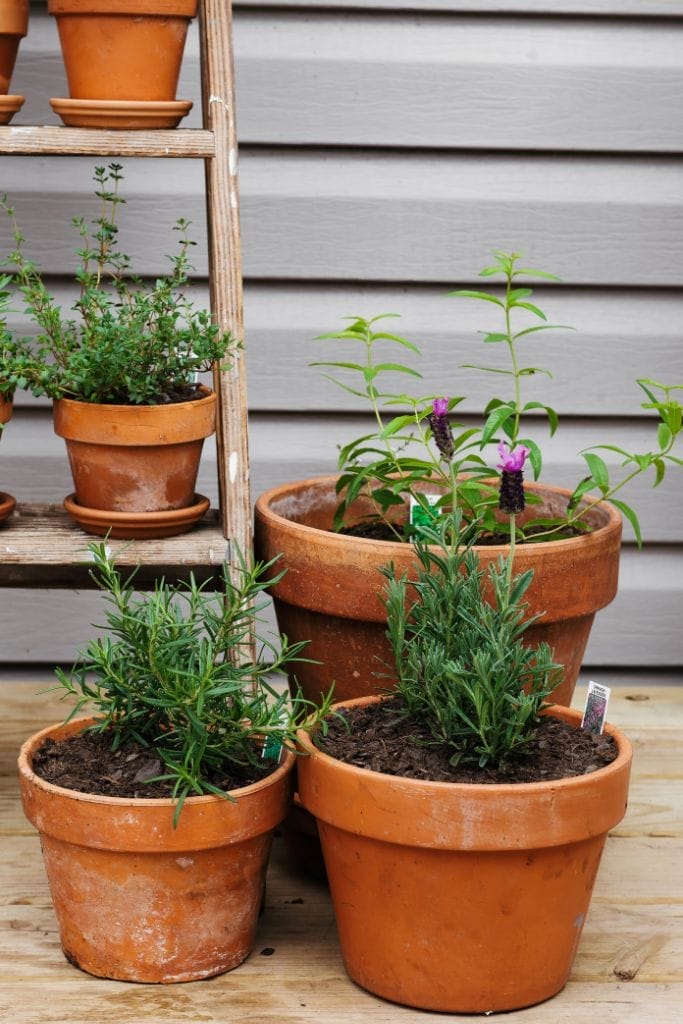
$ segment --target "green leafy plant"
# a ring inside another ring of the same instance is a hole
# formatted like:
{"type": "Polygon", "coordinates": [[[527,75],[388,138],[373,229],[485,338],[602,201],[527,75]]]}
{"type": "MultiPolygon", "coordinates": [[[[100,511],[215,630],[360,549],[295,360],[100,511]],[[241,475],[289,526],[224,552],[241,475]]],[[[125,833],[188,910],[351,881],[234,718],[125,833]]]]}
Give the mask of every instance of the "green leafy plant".
{"type": "Polygon", "coordinates": [[[0,205],[14,224],[15,248],[9,255],[9,264],[29,314],[38,327],[35,359],[25,369],[25,383],[34,394],[106,404],[158,404],[190,399],[197,393],[196,374],[222,361],[239,346],[230,333],[219,330],[206,309],[195,310],[185,291],[190,270],[189,252],[194,243],[187,234],[191,223],[181,217],[174,226],[179,235],[178,253],[169,257],[171,271],[148,284],[131,272],[129,257],[118,249],[117,210],[125,201],[121,195],[122,165],[113,163],[94,169],[95,191],[102,211],[89,228],[83,217],[72,218],[81,243],[75,254],[81,259],[74,276],[80,291],[71,311],[75,316],[65,319],[58,303],[45,286],[38,268],[23,255],[24,238],[5,196],[0,205]]]}
{"type": "Polygon", "coordinates": [[[65,696],[77,697],[68,721],[87,704],[99,719],[92,728],[111,737],[113,750],[130,739],[155,750],[163,765],[163,775],[148,780],[172,782],[176,822],[187,796],[210,793],[226,795],[210,781],[211,774],[229,764],[252,765],[261,763],[264,742],[279,751],[282,744],[294,749],[294,734],[304,716],[314,723],[329,709],[332,697],[324,698],[319,712],[300,698],[291,701],[287,692],[275,690],[266,677],[300,658],[306,642],[289,644],[284,636],[279,646],[257,634],[260,649],[255,661],[245,659],[254,626],[263,607],[262,592],[283,574],[267,579],[274,562],[248,565],[241,559],[233,579],[225,566],[222,592],[209,594],[192,579],[188,585],[157,581],[154,591],[139,597],[134,590],[135,572],[123,580],[103,542],[88,545],[96,568],[92,575],[107,599],[106,634],[90,641],[69,673],[57,670],[57,680],[65,696]]]}
{"type": "Polygon", "coordinates": [[[483,571],[471,546],[477,532],[470,527],[461,535],[461,516],[457,512],[452,523],[447,516],[424,529],[424,537],[414,539],[417,562],[417,578],[413,583],[404,575],[397,579],[393,564],[381,569],[386,578],[387,633],[394,657],[398,681],[396,688],[409,715],[427,727],[435,743],[451,750],[451,763],[475,763],[499,768],[511,754],[522,749],[533,737],[539,714],[549,694],[560,683],[561,667],[554,662],[548,644],[527,647],[522,643],[525,632],[539,617],[524,618],[524,596],[532,580],[533,570],[512,578],[512,555],[483,571]]]}
{"type": "MultiPolygon", "coordinates": [[[[370,499],[374,518],[383,520],[395,536],[406,539],[416,530],[395,512],[410,498],[423,509],[422,523],[436,514],[426,492],[438,494],[437,508],[460,507],[468,520],[477,522],[481,534],[504,534],[514,527],[520,541],[554,540],[588,530],[587,516],[597,499],[611,500],[632,524],[639,545],[642,538],[636,512],[618,495],[635,477],[652,470],[654,487],[663,481],[667,467],[683,463],[673,451],[682,428],[683,407],[676,393],[683,390],[683,384],[668,385],[644,377],[637,381],[647,400],[641,406],[657,415],[656,442],[648,452],[630,452],[616,445],[594,445],[580,452],[588,470],[574,490],[564,515],[552,518],[526,517],[524,524],[499,516],[498,475],[504,483],[508,465],[514,463],[514,473],[521,473],[527,457],[536,480],[542,475],[543,459],[540,446],[525,433],[529,416],[544,416],[552,436],[558,427],[558,414],[549,404],[524,398],[524,383],[530,376],[551,376],[547,369],[525,362],[522,347],[541,333],[570,327],[548,323],[530,288],[517,286],[520,278],[534,277],[557,282],[556,275],[520,265],[520,255],[495,251],[495,262],[480,272],[484,278],[503,277],[503,294],[466,289],[450,293],[498,310],[502,321],[499,329],[482,331],[484,343],[503,349],[507,358],[496,367],[465,363],[462,368],[483,372],[510,383],[510,395],[492,397],[483,410],[483,421],[475,427],[452,419],[465,397],[413,396],[391,386],[396,377],[420,380],[421,374],[403,360],[406,352],[421,355],[418,345],[384,329],[383,320],[396,314],[384,314],[368,319],[352,316],[344,329],[319,336],[360,353],[362,358],[313,362],[335,372],[328,377],[344,390],[369,402],[373,425],[367,433],[340,448],[338,489],[340,500],[334,524],[336,530],[349,525],[349,508],[361,493],[370,499]],[[620,455],[622,472],[612,476],[600,450],[607,450],[620,455]],[[516,326],[519,312],[541,323],[516,326]],[[486,450],[496,445],[499,462],[493,467],[486,450]],[[585,498],[596,491],[599,498],[585,498]]],[[[528,505],[538,502],[533,493],[521,491],[528,505]]]]}
{"type": "Polygon", "coordinates": [[[22,340],[15,337],[7,330],[6,317],[10,304],[11,294],[8,287],[12,279],[7,275],[1,275],[0,280],[0,394],[7,400],[11,400],[16,389],[26,387],[28,379],[27,375],[33,365],[33,361],[29,346],[22,340]]]}

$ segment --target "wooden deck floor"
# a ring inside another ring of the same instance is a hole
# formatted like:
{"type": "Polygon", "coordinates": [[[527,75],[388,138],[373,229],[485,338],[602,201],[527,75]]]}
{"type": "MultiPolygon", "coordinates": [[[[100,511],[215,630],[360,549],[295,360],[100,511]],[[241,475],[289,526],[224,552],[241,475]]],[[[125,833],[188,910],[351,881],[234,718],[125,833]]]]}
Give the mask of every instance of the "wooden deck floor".
{"type": "MultiPolygon", "coordinates": [[[[68,965],[61,953],[37,838],[22,816],[15,777],[16,752],[21,741],[35,730],[63,717],[64,709],[51,695],[36,696],[37,683],[23,682],[0,685],[0,1020],[9,1024],[195,1024],[413,1024],[418,1021],[468,1019],[449,1015],[434,1015],[391,1005],[361,990],[346,978],[339,955],[333,915],[325,886],[298,875],[286,862],[281,840],[276,840],[265,907],[253,953],[238,970],[208,981],[166,987],[144,986],[97,980],[68,965]]],[[[587,924],[570,982],[562,993],[546,1004],[506,1015],[504,1019],[525,1024],[645,1024],[673,1024],[683,1019],[683,687],[626,687],[614,691],[609,718],[628,733],[636,748],[628,816],[608,840],[587,924]]]]}

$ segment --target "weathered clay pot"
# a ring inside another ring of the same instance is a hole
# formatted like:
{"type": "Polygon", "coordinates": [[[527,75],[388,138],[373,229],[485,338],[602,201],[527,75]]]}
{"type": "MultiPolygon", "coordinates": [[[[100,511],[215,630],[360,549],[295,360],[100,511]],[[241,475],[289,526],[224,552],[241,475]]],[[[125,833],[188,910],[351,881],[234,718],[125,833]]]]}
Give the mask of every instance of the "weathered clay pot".
{"type": "Polygon", "coordinates": [[[18,762],[23,808],[30,822],[38,829],[64,953],[69,960],[91,974],[118,980],[161,983],[182,982],[223,973],[241,964],[251,949],[260,909],[273,831],[283,818],[289,802],[295,755],[288,751],[280,767],[260,782],[234,791],[235,801],[209,796],[187,798],[175,829],[173,825],[174,803],[169,799],[126,799],[99,797],[53,786],[36,776],[31,767],[33,753],[48,737],[60,738],[82,729],[88,720],[81,719],[40,731],[23,744],[18,762]]]}
{"type": "Polygon", "coordinates": [[[75,501],[84,508],[122,513],[152,513],[187,508],[195,503],[195,486],[204,439],[213,433],[215,425],[216,394],[206,389],[204,397],[193,401],[153,406],[102,405],[65,399],[54,401],[54,430],[65,439],[75,488],[75,501]]]}
{"type": "MultiPolygon", "coordinates": [[[[308,700],[318,700],[335,680],[335,695],[340,701],[386,689],[394,678],[390,648],[386,636],[386,610],[380,598],[385,582],[378,569],[392,561],[398,574],[414,574],[414,554],[410,544],[360,539],[330,532],[336,506],[335,477],[321,477],[279,486],[261,495],[255,506],[255,539],[257,558],[267,560],[281,553],[279,565],[288,571],[272,589],[280,631],[293,640],[310,639],[305,656],[322,664],[296,664],[296,678],[308,700]]],[[[559,704],[570,704],[596,610],[612,602],[617,590],[622,518],[612,506],[602,502],[588,515],[593,533],[567,540],[516,546],[514,572],[535,571],[526,597],[529,615],[542,613],[544,618],[525,633],[525,643],[549,642],[556,659],[565,667],[564,681],[551,698],[559,704]]],[[[527,510],[527,515],[557,514],[565,510],[570,491],[530,483],[528,487],[543,498],[544,504],[527,510]]],[[[509,552],[507,546],[483,546],[474,548],[483,567],[509,552]]],[[[363,513],[361,502],[352,512],[363,513]]]]}
{"type": "Polygon", "coordinates": [[[28,28],[29,0],[0,0],[0,95],[8,94],[20,42],[27,33],[28,28]]]}
{"type": "MultiPolygon", "coordinates": [[[[632,752],[628,740],[612,726],[605,727],[618,743],[618,759],[598,771],[570,779],[528,784],[490,785],[451,784],[401,778],[350,766],[318,751],[305,732],[298,737],[307,756],[298,759],[298,790],[302,803],[317,819],[346,970],[355,982],[379,996],[423,1009],[454,1013],[504,1012],[536,1003],[555,995],[566,983],[579,942],[607,833],[625,814],[632,752]]],[[[581,713],[559,707],[551,713],[578,727],[581,713]]],[[[349,703],[362,704],[379,697],[349,703]]]]}
{"type": "Polygon", "coordinates": [[[73,99],[96,100],[132,100],[158,102],[174,101],[189,21],[196,15],[197,0],[48,0],[48,12],[56,18],[70,95],[73,99]]]}
{"type": "MultiPolygon", "coordinates": [[[[0,492],[0,522],[3,522],[12,512],[16,505],[16,499],[11,495],[4,492],[0,492]]],[[[0,392],[0,425],[5,425],[11,419],[13,411],[13,406],[12,401],[0,392]]],[[[2,426],[0,426],[0,439],[2,438],[3,431],[2,426]]]]}

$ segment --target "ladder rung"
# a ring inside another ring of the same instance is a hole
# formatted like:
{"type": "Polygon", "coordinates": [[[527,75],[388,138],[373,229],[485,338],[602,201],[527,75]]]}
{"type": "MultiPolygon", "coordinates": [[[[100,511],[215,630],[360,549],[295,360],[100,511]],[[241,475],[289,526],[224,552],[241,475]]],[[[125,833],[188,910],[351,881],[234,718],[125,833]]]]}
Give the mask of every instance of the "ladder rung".
{"type": "Polygon", "coordinates": [[[0,153],[18,155],[84,155],[195,158],[212,158],[215,153],[215,140],[213,131],[188,129],[123,131],[55,126],[10,126],[0,127],[0,153]]]}

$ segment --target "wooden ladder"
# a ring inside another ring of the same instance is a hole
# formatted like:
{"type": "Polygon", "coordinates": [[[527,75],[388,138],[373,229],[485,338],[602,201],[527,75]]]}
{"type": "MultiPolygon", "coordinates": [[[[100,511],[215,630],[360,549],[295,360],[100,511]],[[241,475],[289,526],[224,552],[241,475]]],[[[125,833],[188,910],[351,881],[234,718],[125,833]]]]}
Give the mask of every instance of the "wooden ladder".
{"type": "MultiPolygon", "coordinates": [[[[211,309],[216,323],[239,338],[243,336],[242,281],[232,43],[232,0],[200,0],[199,15],[203,129],[113,131],[83,128],[16,126],[0,127],[0,155],[77,155],[186,158],[204,159],[205,167],[211,309]]],[[[216,434],[220,510],[210,512],[190,533],[162,540],[109,542],[120,566],[141,565],[136,579],[140,587],[152,586],[157,577],[184,579],[192,572],[198,581],[220,576],[220,567],[230,559],[232,541],[245,553],[251,550],[252,537],[247,426],[245,355],[241,351],[229,371],[214,370],[214,386],[218,394],[216,434]]],[[[18,503],[15,512],[0,529],[0,587],[57,587],[80,588],[92,586],[86,549],[88,538],[69,518],[61,506],[18,503]]]]}

